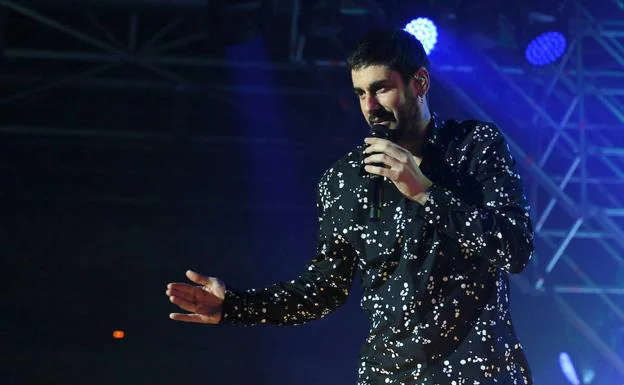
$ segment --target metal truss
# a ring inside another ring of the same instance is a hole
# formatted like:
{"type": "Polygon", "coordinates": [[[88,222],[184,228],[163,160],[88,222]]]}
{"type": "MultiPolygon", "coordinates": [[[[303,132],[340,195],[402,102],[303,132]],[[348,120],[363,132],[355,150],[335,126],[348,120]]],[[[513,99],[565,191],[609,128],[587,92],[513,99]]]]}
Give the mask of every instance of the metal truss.
{"type": "Polygon", "coordinates": [[[476,117],[499,123],[504,129],[512,152],[531,182],[531,200],[538,244],[537,256],[534,260],[534,273],[533,291],[552,293],[558,307],[580,334],[620,373],[624,376],[624,359],[621,355],[623,340],[624,308],[622,278],[624,270],[624,188],[624,81],[624,24],[620,21],[597,20],[580,2],[573,2],[575,13],[572,20],[575,32],[566,54],[559,63],[546,69],[532,69],[519,63],[518,68],[504,67],[490,54],[479,54],[467,71],[470,76],[490,80],[468,83],[454,73],[444,72],[440,74],[443,83],[476,117]],[[486,94],[498,101],[494,104],[480,103],[486,94]],[[534,137],[533,145],[527,145],[527,137],[534,137]],[[501,102],[508,108],[501,112],[501,102]]]}
{"type": "MultiPolygon", "coordinates": [[[[342,63],[329,60],[306,60],[304,56],[306,37],[299,27],[302,9],[302,0],[296,0],[279,2],[282,6],[277,12],[290,15],[289,55],[284,61],[258,62],[246,60],[236,61],[193,54],[179,54],[180,50],[216,38],[214,30],[198,24],[196,30],[180,32],[180,26],[188,20],[179,12],[172,11],[170,19],[148,38],[140,38],[142,15],[140,8],[127,8],[127,36],[123,39],[101,20],[97,12],[103,8],[85,9],[84,18],[91,32],[87,32],[50,16],[34,7],[15,0],[0,0],[0,7],[38,22],[43,26],[72,38],[77,42],[83,43],[80,49],[42,49],[38,47],[6,47],[2,56],[10,60],[54,61],[64,63],[81,63],[88,67],[84,70],[10,95],[1,96],[0,104],[7,104],[68,83],[116,87],[116,78],[101,77],[94,82],[93,77],[126,65],[135,65],[157,76],[149,81],[130,81],[125,87],[170,88],[172,83],[190,85],[184,89],[191,92],[210,89],[210,85],[202,84],[198,79],[186,77],[183,73],[188,69],[233,68],[281,71],[310,71],[320,67],[341,67],[342,63]]],[[[378,14],[382,12],[374,2],[362,0],[361,6],[355,5],[341,8],[339,12],[346,15],[378,14]]],[[[271,93],[300,94],[323,94],[317,87],[293,87],[284,88],[272,87],[271,93]]],[[[235,91],[252,94],[270,92],[265,89],[241,86],[235,91]]],[[[24,83],[29,80],[26,76],[4,76],[0,81],[24,83]]],[[[231,4],[224,12],[236,13],[247,10],[231,4]]],[[[262,1],[248,2],[253,9],[261,7],[262,1]]],[[[201,2],[186,2],[185,5],[195,5],[201,13],[201,2]]],[[[331,44],[340,45],[335,39],[331,44]]],[[[153,1],[151,5],[156,5],[159,1],[153,1]]]]}
{"type": "MultiPolygon", "coordinates": [[[[238,107],[232,95],[273,95],[315,98],[333,98],[345,110],[339,93],[335,93],[331,74],[344,70],[344,63],[321,58],[313,58],[306,47],[307,38],[300,25],[304,5],[302,0],[227,2],[212,2],[192,1],[176,6],[155,1],[138,4],[118,2],[99,2],[99,7],[89,7],[86,3],[70,21],[66,20],[61,4],[40,2],[23,2],[12,0],[0,0],[0,11],[6,15],[15,14],[35,25],[39,34],[48,33],[61,38],[62,42],[44,46],[37,42],[45,38],[19,39],[20,43],[0,48],[7,70],[0,74],[0,84],[10,85],[0,95],[0,107],[26,101],[60,88],[146,91],[170,91],[176,94],[188,94],[211,98],[233,110],[238,107]],[[289,31],[280,29],[280,33],[289,33],[289,38],[284,40],[284,58],[270,61],[232,60],[223,56],[222,52],[200,54],[198,49],[221,37],[211,24],[212,19],[200,15],[213,12],[208,3],[223,7],[220,14],[254,18],[264,4],[272,4],[273,17],[289,21],[289,31]],[[279,79],[270,87],[253,84],[233,84],[224,77],[206,75],[232,69],[274,73],[279,79]],[[108,5],[115,5],[116,19],[111,21],[108,5]],[[158,29],[154,25],[153,14],[159,14],[158,29]],[[56,72],[49,71],[47,67],[54,67],[56,72]],[[47,68],[43,74],[39,72],[41,68],[47,68]],[[149,6],[160,6],[156,11],[149,6]],[[163,13],[163,7],[171,11],[163,13]]],[[[374,1],[362,0],[353,2],[337,10],[344,16],[357,18],[362,16],[383,17],[383,11],[374,1]]],[[[0,125],[0,132],[10,133],[47,132],[52,136],[78,132],[71,128],[57,130],[51,129],[48,123],[40,127],[20,127],[0,125]]],[[[339,40],[327,35],[328,45],[341,48],[339,40]]],[[[89,136],[89,127],[82,127],[79,134],[89,136]]],[[[119,137],[134,136],[134,132],[121,132],[119,137]]],[[[224,139],[200,137],[200,142],[224,139]]],[[[20,30],[9,30],[7,34],[18,35],[20,30]]],[[[268,116],[257,116],[262,120],[273,119],[268,116]]],[[[309,122],[302,119],[301,125],[305,127],[309,122]]],[[[272,138],[260,138],[270,143],[272,138]]],[[[9,29],[10,23],[6,22],[4,27],[9,29]]]]}

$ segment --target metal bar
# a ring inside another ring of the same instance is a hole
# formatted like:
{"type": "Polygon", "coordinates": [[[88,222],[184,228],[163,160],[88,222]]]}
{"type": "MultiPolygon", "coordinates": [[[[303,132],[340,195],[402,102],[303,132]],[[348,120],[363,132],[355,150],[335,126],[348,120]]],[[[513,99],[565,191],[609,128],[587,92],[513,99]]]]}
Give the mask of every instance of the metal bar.
{"type": "Polygon", "coordinates": [[[183,17],[179,16],[178,17],[163,27],[158,31],[148,40],[142,44],[139,48],[137,53],[142,55],[147,51],[152,48],[154,44],[160,40],[165,36],[173,29],[179,25],[183,19],[183,17]]]}
{"type": "Polygon", "coordinates": [[[117,39],[111,31],[103,25],[100,22],[94,14],[89,10],[87,14],[87,19],[107,38],[109,42],[113,44],[120,49],[124,49],[124,45],[121,41],[117,39]]]}
{"type": "MultiPolygon", "coordinates": [[[[577,231],[574,238],[583,239],[612,238],[614,235],[606,232],[596,231],[577,231]]],[[[570,230],[549,230],[543,229],[537,234],[542,237],[555,238],[564,238],[568,236],[570,230]]]]}
{"type": "MultiPolygon", "coordinates": [[[[242,68],[251,68],[271,70],[299,70],[314,67],[337,69],[346,69],[346,62],[342,61],[324,60],[318,59],[295,63],[285,62],[270,62],[232,61],[220,59],[211,59],[203,57],[183,56],[153,55],[142,52],[138,55],[122,51],[108,54],[99,52],[71,51],[56,51],[22,48],[6,48],[5,53],[6,58],[41,60],[102,62],[120,61],[135,62],[137,56],[144,61],[151,61],[163,64],[181,66],[210,68],[214,67],[227,68],[231,67],[242,68]]],[[[442,65],[435,71],[446,73],[452,72],[465,73],[465,68],[461,66],[446,66],[442,65]]]]}
{"type": "Polygon", "coordinates": [[[606,166],[618,176],[618,178],[624,179],[624,173],[621,168],[614,163],[611,159],[605,156],[601,156],[600,159],[606,166]]]}
{"type": "Polygon", "coordinates": [[[121,51],[117,53],[83,52],[67,52],[59,51],[35,50],[16,48],[9,48],[5,50],[5,55],[7,58],[24,59],[47,60],[74,61],[79,62],[102,63],[108,63],[113,62],[117,63],[124,62],[134,62],[135,56],[121,51]]]}
{"type": "Polygon", "coordinates": [[[618,287],[596,287],[574,286],[567,286],[557,285],[553,287],[553,292],[561,294],[605,294],[620,295],[624,295],[624,288],[618,287]]]}
{"type": "Polygon", "coordinates": [[[486,63],[497,72],[500,77],[515,91],[522,97],[525,101],[538,115],[544,119],[547,124],[556,131],[558,131],[564,140],[572,149],[576,154],[578,151],[577,144],[548,114],[543,107],[539,106],[538,103],[531,99],[531,97],[519,86],[511,79],[507,76],[499,71],[496,63],[490,58],[486,56],[485,59],[486,63]]]}
{"type": "Polygon", "coordinates": [[[165,52],[175,48],[177,48],[193,43],[198,42],[203,40],[211,35],[211,33],[207,31],[203,31],[195,34],[180,38],[168,43],[148,49],[144,52],[142,54],[152,55],[165,52]]]}
{"type": "Polygon", "coordinates": [[[602,211],[598,211],[595,216],[597,221],[602,227],[611,232],[615,235],[614,239],[617,244],[624,250],[624,230],[619,226],[608,216],[602,211]]]}
{"type": "Polygon", "coordinates": [[[551,260],[548,264],[545,270],[546,274],[549,274],[557,263],[567,247],[574,236],[583,222],[583,218],[577,219],[565,238],[556,251],[551,260]]]}
{"type": "Polygon", "coordinates": [[[624,123],[624,111],[614,104],[611,99],[609,99],[604,95],[600,94],[596,97],[600,100],[620,121],[624,123]]]}
{"type": "Polygon", "coordinates": [[[376,20],[382,24],[386,24],[387,22],[387,18],[386,13],[376,0],[362,0],[362,1],[366,6],[369,10],[370,14],[374,16],[376,20]]]}
{"type": "MultiPolygon", "coordinates": [[[[571,258],[565,258],[564,261],[572,270],[588,287],[593,288],[598,288],[598,286],[571,258]]],[[[607,293],[601,292],[595,292],[599,297],[624,323],[624,310],[610,299],[607,295],[607,293]]],[[[623,290],[624,288],[619,288],[623,290]]]]}
{"type": "MultiPolygon", "coordinates": [[[[606,51],[612,55],[614,59],[619,62],[619,64],[624,66],[624,57],[620,56],[617,52],[614,52],[613,48],[604,40],[600,34],[600,31],[596,31],[598,32],[591,35],[606,51]]],[[[585,16],[589,20],[591,25],[598,25],[600,24],[596,18],[577,0],[573,0],[574,4],[577,10],[585,16]]]]}
{"type": "MultiPolygon", "coordinates": [[[[575,47],[577,43],[577,40],[573,40],[570,44],[567,51],[564,56],[559,63],[555,72],[555,75],[551,81],[546,87],[546,90],[541,103],[545,106],[548,100],[560,78],[564,76],[563,73],[564,68],[567,64],[571,57],[575,47]]],[[[563,119],[567,121],[566,117],[563,119]]]]}
{"type": "MultiPolygon", "coordinates": [[[[555,147],[555,145],[560,137],[560,132],[556,130],[555,134],[549,143],[546,150],[540,159],[538,163],[540,167],[543,167],[550,156],[555,147]]],[[[566,111],[562,120],[560,124],[561,127],[564,127],[570,119],[575,108],[578,103],[578,99],[576,96],[566,111]]]]}
{"type": "MultiPolygon", "coordinates": [[[[151,62],[157,64],[176,66],[201,67],[213,68],[233,68],[267,70],[309,70],[309,64],[305,63],[237,61],[180,56],[153,56],[141,55],[139,59],[143,62],[151,62]]],[[[35,50],[15,48],[5,50],[5,56],[9,58],[15,58],[49,60],[76,61],[101,63],[116,62],[126,62],[133,63],[137,61],[137,56],[123,52],[119,52],[114,54],[110,54],[95,52],[78,52],[35,50]]],[[[314,62],[317,66],[330,68],[334,67],[330,63],[318,62],[314,62]]]]}
{"type": "Polygon", "coordinates": [[[624,96],[624,88],[606,88],[602,87],[604,88],[595,88],[593,94],[599,94],[611,96],[624,96]]]}
{"type": "MultiPolygon", "coordinates": [[[[621,165],[616,165],[612,160],[612,159],[604,155],[600,156],[600,160],[607,165],[608,168],[620,179],[624,180],[624,172],[621,165]]],[[[614,147],[612,142],[600,133],[596,133],[600,145],[605,146],[609,148],[613,148],[614,147]]],[[[621,203],[617,203],[618,207],[621,203]]]]}
{"type": "Polygon", "coordinates": [[[51,27],[67,34],[75,38],[112,53],[121,53],[121,50],[107,43],[64,25],[50,18],[32,10],[22,5],[9,0],[0,0],[0,5],[3,5],[19,13],[38,21],[43,24],[51,27]]]}
{"type": "MultiPolygon", "coordinates": [[[[605,131],[622,130],[622,124],[608,124],[594,123],[586,124],[585,129],[588,131],[605,131]]],[[[562,127],[565,129],[568,130],[582,129],[576,124],[568,124],[562,127]]]]}
{"type": "Polygon", "coordinates": [[[607,35],[608,34],[603,33],[599,34],[611,43],[613,47],[621,53],[619,54],[624,54],[624,48],[616,39],[616,37],[624,37],[624,32],[620,31],[619,30],[619,34],[612,33],[607,35]]]}
{"type": "MultiPolygon", "coordinates": [[[[557,201],[555,198],[551,198],[546,208],[542,214],[536,225],[536,231],[540,231],[544,225],[545,222],[549,216],[557,201]]],[[[568,171],[559,185],[559,187],[563,192],[568,184],[572,176],[580,163],[580,159],[578,156],[573,162],[568,171]]]]}
{"type": "Polygon", "coordinates": [[[597,154],[608,156],[612,156],[623,157],[624,155],[624,148],[620,147],[590,147],[590,152],[597,154]]]}
{"type": "Polygon", "coordinates": [[[173,81],[177,83],[187,83],[187,81],[181,76],[168,70],[159,67],[151,63],[147,63],[142,61],[137,62],[138,65],[147,69],[165,78],[173,81]]]}
{"type": "MultiPolygon", "coordinates": [[[[140,130],[142,131],[90,129],[72,129],[39,127],[17,126],[0,126],[0,133],[26,136],[30,135],[39,136],[62,137],[74,137],[98,139],[143,140],[150,140],[167,142],[178,139],[177,133],[167,132],[155,132],[140,130]]],[[[190,142],[210,144],[252,144],[278,146],[295,147],[299,149],[308,149],[312,150],[314,147],[310,142],[295,141],[287,139],[264,137],[234,136],[221,136],[193,135],[188,138],[190,142]]],[[[344,146],[344,143],[340,143],[339,146],[344,146]]]]}
{"type": "MultiPolygon", "coordinates": [[[[304,95],[314,97],[326,97],[328,93],[316,87],[291,87],[238,85],[234,86],[224,85],[217,85],[213,83],[184,83],[183,92],[200,94],[220,100],[226,100],[224,95],[215,96],[215,91],[224,92],[235,92],[239,94],[254,95],[304,95]]],[[[79,79],[66,84],[68,86],[80,86],[116,89],[132,89],[152,91],[172,91],[176,89],[177,83],[180,79],[175,79],[174,83],[145,80],[114,78],[100,78],[96,79],[79,79]]],[[[32,83],[38,81],[40,77],[34,77],[4,76],[0,75],[0,81],[18,83],[32,83]]]]}
{"type": "Polygon", "coordinates": [[[538,166],[542,168],[546,165],[545,164],[550,157],[551,154],[555,147],[555,146],[560,138],[560,133],[555,131],[554,135],[549,142],[543,154],[540,158],[538,162],[538,166]]]}
{"type": "Polygon", "coordinates": [[[605,39],[598,34],[592,34],[591,36],[615,59],[619,64],[624,66],[624,56],[621,56],[621,54],[617,52],[617,50],[612,47],[605,39]]]}
{"type": "Polygon", "coordinates": [[[0,104],[8,104],[28,97],[34,94],[41,92],[87,77],[104,72],[119,65],[116,63],[110,63],[98,66],[79,73],[64,77],[26,90],[20,91],[0,99],[0,104]]]}
{"type": "Polygon", "coordinates": [[[578,72],[577,81],[576,96],[578,100],[578,120],[580,129],[578,133],[579,135],[579,156],[581,160],[580,167],[580,176],[581,182],[579,185],[580,189],[581,203],[585,212],[588,204],[587,177],[587,139],[586,132],[583,128],[586,123],[585,102],[585,94],[584,61],[583,56],[584,50],[583,39],[584,31],[577,31],[576,62],[577,66],[576,68],[578,72]]]}
{"type": "Polygon", "coordinates": [[[300,35],[299,38],[295,57],[295,61],[299,62],[303,61],[303,53],[306,42],[306,36],[300,35]]]}
{"type": "Polygon", "coordinates": [[[298,28],[301,6],[301,0],[292,0],[292,10],[291,17],[290,34],[289,57],[290,61],[292,62],[296,61],[296,52],[300,36],[298,28]]]}
{"type": "Polygon", "coordinates": [[[137,12],[133,11],[130,16],[129,24],[128,41],[128,48],[130,52],[135,52],[137,45],[138,25],[139,21],[137,12]]]}
{"type": "MultiPolygon", "coordinates": [[[[561,259],[571,268],[572,272],[576,274],[583,282],[587,287],[594,288],[598,288],[594,281],[589,278],[579,267],[568,255],[564,254],[561,259]]],[[[597,292],[598,297],[618,316],[624,320],[624,311],[616,304],[604,293],[597,292]]],[[[554,242],[547,238],[543,238],[546,243],[550,246],[554,248],[555,246],[554,242]]],[[[541,287],[540,283],[543,284],[544,280],[543,278],[540,278],[536,287],[539,288],[541,287]]]]}
{"type": "MultiPolygon", "coordinates": [[[[624,185],[624,179],[620,178],[616,178],[594,177],[589,177],[586,181],[590,184],[594,184],[599,185],[597,184],[619,185],[624,185]]],[[[555,182],[563,180],[565,178],[562,176],[550,176],[555,182]]],[[[580,183],[580,178],[576,177],[571,177],[569,183],[580,183]]]]}
{"type": "Polygon", "coordinates": [[[575,328],[581,332],[587,339],[590,343],[594,345],[603,356],[616,368],[618,372],[624,375],[624,361],[614,352],[608,346],[586,322],[583,321],[580,317],[560,296],[555,294],[554,297],[555,301],[564,315],[568,318],[575,328]]]}
{"type": "MultiPolygon", "coordinates": [[[[603,69],[601,70],[595,69],[597,70],[585,70],[585,74],[589,77],[593,77],[595,78],[599,77],[614,78],[620,78],[624,77],[624,72],[615,69],[611,70],[607,70],[603,69]]],[[[575,70],[571,70],[567,72],[571,76],[575,76],[579,73],[575,70]]]]}
{"type": "MultiPolygon", "coordinates": [[[[599,159],[620,178],[624,179],[624,171],[618,166],[614,164],[611,160],[604,156],[599,159]]],[[[613,113],[624,123],[624,117],[618,108],[617,108],[610,103],[609,102],[606,97],[601,96],[603,95],[598,95],[598,99],[602,101],[605,106],[613,113]]],[[[575,86],[570,80],[565,77],[562,77],[561,80],[564,85],[568,87],[571,91],[575,92],[575,86]]],[[[609,141],[599,134],[598,136],[608,145],[612,147],[609,141]]]]}
{"type": "MultiPolygon", "coordinates": [[[[624,269],[624,257],[621,253],[616,251],[606,240],[608,238],[599,238],[595,241],[600,244],[620,267],[624,269]]],[[[586,226],[591,230],[592,230],[592,226],[586,226]]],[[[611,238],[612,238],[616,236],[612,234],[611,238]]]]}

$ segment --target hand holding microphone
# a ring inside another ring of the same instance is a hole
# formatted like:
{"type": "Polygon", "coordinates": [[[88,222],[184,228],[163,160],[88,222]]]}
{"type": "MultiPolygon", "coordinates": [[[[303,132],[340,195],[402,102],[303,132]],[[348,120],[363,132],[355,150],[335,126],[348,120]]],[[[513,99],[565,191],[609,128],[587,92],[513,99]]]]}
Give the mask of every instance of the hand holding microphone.
{"type": "Polygon", "coordinates": [[[371,204],[369,216],[374,222],[380,218],[383,199],[383,181],[380,177],[386,177],[409,199],[424,204],[428,196],[427,192],[434,183],[421,172],[419,165],[420,161],[406,149],[390,141],[390,133],[383,134],[383,131],[391,131],[382,125],[373,125],[370,136],[366,138],[365,142],[368,146],[364,151],[365,170],[371,174],[369,185],[369,193],[371,204]],[[376,126],[381,126],[382,130],[376,126]]]}

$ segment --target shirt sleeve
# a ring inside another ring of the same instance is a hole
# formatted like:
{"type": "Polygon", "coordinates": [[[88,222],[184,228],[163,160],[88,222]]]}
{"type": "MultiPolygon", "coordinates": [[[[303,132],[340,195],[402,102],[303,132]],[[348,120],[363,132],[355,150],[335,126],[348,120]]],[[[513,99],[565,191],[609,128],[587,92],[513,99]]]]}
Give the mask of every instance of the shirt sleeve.
{"type": "Polygon", "coordinates": [[[439,185],[432,186],[427,200],[420,210],[426,221],[442,233],[458,242],[465,256],[486,258],[490,264],[512,273],[519,273],[526,267],[533,251],[533,231],[529,213],[529,206],[523,191],[521,178],[516,170],[516,166],[501,132],[494,125],[485,125],[475,129],[471,138],[473,142],[470,169],[482,191],[482,203],[475,205],[467,204],[451,191],[439,185]]]}
{"type": "Polygon", "coordinates": [[[226,289],[222,312],[222,323],[231,323],[251,325],[264,323],[280,325],[296,325],[323,317],[345,303],[352,284],[356,265],[356,253],[345,237],[335,231],[333,226],[332,207],[336,200],[330,192],[330,169],[322,179],[318,189],[317,204],[319,215],[319,231],[316,255],[306,266],[303,272],[295,280],[276,284],[260,290],[251,289],[247,290],[226,289]]]}

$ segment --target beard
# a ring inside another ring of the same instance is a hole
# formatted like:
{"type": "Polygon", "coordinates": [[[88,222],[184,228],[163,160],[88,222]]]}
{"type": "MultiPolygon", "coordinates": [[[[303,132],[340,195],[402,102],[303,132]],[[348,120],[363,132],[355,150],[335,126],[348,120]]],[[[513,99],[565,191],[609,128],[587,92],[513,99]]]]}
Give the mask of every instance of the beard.
{"type": "Polygon", "coordinates": [[[396,131],[393,136],[396,142],[400,142],[412,140],[416,137],[420,136],[420,131],[419,129],[421,121],[421,108],[415,95],[408,91],[406,97],[405,103],[398,112],[398,120],[399,122],[396,128],[396,131]]]}

